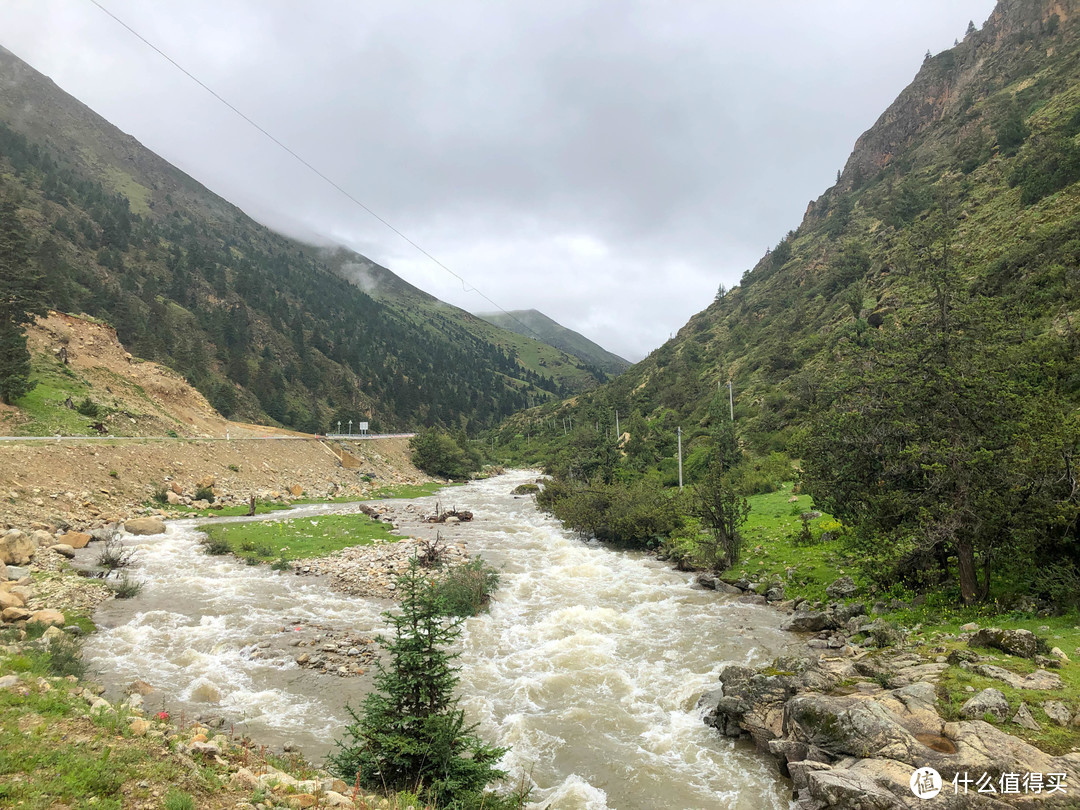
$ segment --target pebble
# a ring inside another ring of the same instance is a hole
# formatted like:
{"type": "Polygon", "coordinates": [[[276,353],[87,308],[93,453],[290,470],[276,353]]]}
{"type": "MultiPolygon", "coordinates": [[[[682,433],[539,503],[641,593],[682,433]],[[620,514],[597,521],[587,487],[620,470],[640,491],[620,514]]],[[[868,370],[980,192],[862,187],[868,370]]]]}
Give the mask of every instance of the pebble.
{"type": "MultiPolygon", "coordinates": [[[[425,545],[424,541],[408,538],[393,543],[365,546],[350,547],[325,557],[307,561],[303,568],[310,569],[310,574],[329,575],[333,589],[352,595],[394,598],[397,587],[395,581],[408,567],[411,558],[421,552],[425,545]]],[[[469,558],[464,543],[446,543],[444,564],[455,565],[468,562],[469,558]]],[[[297,569],[297,575],[303,575],[304,571],[297,569]]]]}

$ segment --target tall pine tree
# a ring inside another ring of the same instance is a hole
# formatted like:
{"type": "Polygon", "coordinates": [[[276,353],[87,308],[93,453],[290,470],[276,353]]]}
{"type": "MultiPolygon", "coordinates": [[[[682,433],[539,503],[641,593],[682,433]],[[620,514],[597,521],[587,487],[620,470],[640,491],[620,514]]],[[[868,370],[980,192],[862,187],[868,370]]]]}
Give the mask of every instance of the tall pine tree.
{"type": "Polygon", "coordinates": [[[41,278],[30,264],[27,231],[19,219],[14,202],[4,199],[0,204],[0,396],[6,404],[11,404],[34,386],[30,381],[30,359],[24,327],[37,315],[46,312],[41,289],[41,278]]]}
{"type": "Polygon", "coordinates": [[[453,661],[456,656],[446,649],[460,636],[462,618],[449,617],[445,598],[415,557],[397,582],[397,591],[402,597],[400,612],[383,614],[396,630],[393,639],[378,639],[387,652],[388,664],[379,663],[374,689],[365,699],[361,713],[348,708],[354,722],[346,727],[346,737],[337,741],[338,750],[329,757],[332,772],[344,780],[377,789],[415,791],[445,809],[496,805],[496,799],[482,795],[487,784],[506,775],[495,767],[506,749],[489,746],[474,734],[475,726],[467,725],[454,692],[458,679],[453,661]]]}

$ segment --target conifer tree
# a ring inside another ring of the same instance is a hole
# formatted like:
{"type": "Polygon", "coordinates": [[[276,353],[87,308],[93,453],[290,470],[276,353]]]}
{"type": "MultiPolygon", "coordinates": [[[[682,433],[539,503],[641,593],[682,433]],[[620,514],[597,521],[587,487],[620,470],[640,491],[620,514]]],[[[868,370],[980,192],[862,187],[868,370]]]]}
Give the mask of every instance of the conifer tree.
{"type": "Polygon", "coordinates": [[[40,288],[40,279],[30,264],[26,230],[20,221],[14,204],[9,200],[0,201],[0,398],[9,405],[34,387],[29,380],[30,360],[24,328],[38,314],[43,314],[45,310],[40,288]]]}
{"type": "Polygon", "coordinates": [[[386,665],[379,661],[374,690],[367,696],[359,713],[348,707],[353,722],[346,727],[345,737],[337,741],[337,750],[329,757],[332,772],[351,784],[357,781],[368,788],[415,791],[442,808],[479,806],[485,785],[506,775],[495,766],[507,749],[489,746],[474,734],[476,726],[467,725],[454,692],[458,679],[454,660],[457,656],[446,649],[460,636],[462,618],[447,616],[446,600],[415,557],[397,582],[397,592],[403,595],[400,612],[383,614],[395,631],[393,639],[378,638],[389,659],[386,665]]]}

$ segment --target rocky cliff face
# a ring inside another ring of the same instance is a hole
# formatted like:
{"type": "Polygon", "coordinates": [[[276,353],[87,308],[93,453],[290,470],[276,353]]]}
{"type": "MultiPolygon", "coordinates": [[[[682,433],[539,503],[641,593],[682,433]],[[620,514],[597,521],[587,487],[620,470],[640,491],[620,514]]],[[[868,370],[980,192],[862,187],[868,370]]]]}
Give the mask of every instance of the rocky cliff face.
{"type": "Polygon", "coordinates": [[[889,164],[933,124],[962,104],[968,105],[984,97],[1025,68],[1031,49],[1041,47],[1047,38],[1057,34],[1070,41],[1078,35],[1077,17],[1080,12],[1080,0],[1001,0],[982,28],[969,34],[955,47],[926,60],[912,82],[857,142],[832,193],[852,191],[889,164]]]}

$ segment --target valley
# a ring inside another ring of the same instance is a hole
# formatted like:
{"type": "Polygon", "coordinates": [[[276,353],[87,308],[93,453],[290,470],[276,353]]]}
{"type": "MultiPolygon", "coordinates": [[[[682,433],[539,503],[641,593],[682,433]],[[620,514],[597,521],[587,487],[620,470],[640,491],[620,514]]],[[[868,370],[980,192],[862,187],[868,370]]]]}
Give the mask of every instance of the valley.
{"type": "MultiPolygon", "coordinates": [[[[584,335],[608,319],[589,301],[572,302],[579,333],[536,309],[588,288],[590,262],[627,261],[617,286],[658,302],[702,267],[686,258],[714,243],[674,244],[696,226],[618,208],[542,189],[546,163],[525,171],[489,146],[493,175],[536,196],[522,220],[501,216],[511,201],[478,203],[484,171],[423,203],[440,211],[408,221],[420,233],[543,293],[524,307],[507,311],[264,129],[268,138],[496,310],[477,315],[442,300],[343,243],[376,246],[370,234],[300,239],[275,231],[117,128],[8,50],[0,48],[0,730],[0,804],[45,810],[325,807],[443,810],[650,810],[654,808],[833,810],[1068,808],[1080,806],[1080,183],[1080,0],[999,0],[988,19],[921,63],[912,81],[857,140],[846,162],[793,228],[642,360],[632,364],[584,335]],[[455,241],[464,221],[507,232],[466,250],[455,241]],[[536,271],[544,226],[559,259],[536,271]]],[[[607,137],[571,175],[584,184],[616,166],[662,201],[666,180],[607,137]]],[[[297,221],[318,214],[317,196],[296,196],[297,221]]],[[[644,323],[619,312],[627,344],[644,323]]],[[[669,219],[692,220],[673,198],[669,219]]]]}

